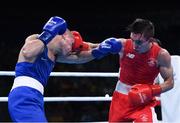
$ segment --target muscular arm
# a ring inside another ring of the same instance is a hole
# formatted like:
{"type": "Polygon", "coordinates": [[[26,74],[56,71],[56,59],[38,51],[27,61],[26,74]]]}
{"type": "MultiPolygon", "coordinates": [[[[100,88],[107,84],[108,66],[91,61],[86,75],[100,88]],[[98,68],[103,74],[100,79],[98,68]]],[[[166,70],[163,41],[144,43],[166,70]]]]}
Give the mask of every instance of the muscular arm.
{"type": "Polygon", "coordinates": [[[171,65],[171,57],[169,53],[164,49],[160,52],[160,53],[158,57],[158,61],[160,69],[160,73],[163,79],[164,79],[164,83],[160,84],[162,91],[163,92],[165,92],[173,88],[174,84],[173,75],[173,69],[171,65]]]}
{"type": "Polygon", "coordinates": [[[22,48],[20,52],[20,53],[19,57],[18,62],[27,61],[27,62],[31,62],[35,59],[37,55],[43,51],[44,47],[44,46],[43,42],[38,39],[37,38],[38,34],[34,34],[26,38],[25,43],[22,48]]]}
{"type": "MultiPolygon", "coordinates": [[[[68,56],[58,56],[56,60],[58,62],[62,63],[77,64],[85,63],[90,61],[96,58],[92,55],[92,50],[97,48],[98,46],[99,48],[99,44],[94,44],[89,42],[85,42],[89,44],[90,48],[88,51],[82,51],[76,54],[71,54],[68,56]]],[[[125,39],[118,39],[117,41],[121,42],[122,44],[123,45],[124,45],[125,39]]]]}
{"type": "Polygon", "coordinates": [[[90,43],[88,41],[88,43],[90,47],[91,48],[87,51],[82,51],[78,53],[73,53],[68,56],[64,56],[60,55],[62,56],[59,55],[56,60],[57,62],[62,63],[75,64],[79,64],[86,63],[94,59],[94,58],[91,53],[91,49],[95,48],[100,44],[96,44],[90,43]]]}
{"type": "Polygon", "coordinates": [[[91,51],[82,51],[78,54],[72,54],[68,56],[58,56],[56,60],[56,62],[62,63],[75,64],[79,64],[86,63],[94,59],[95,58],[91,55],[91,51]]]}

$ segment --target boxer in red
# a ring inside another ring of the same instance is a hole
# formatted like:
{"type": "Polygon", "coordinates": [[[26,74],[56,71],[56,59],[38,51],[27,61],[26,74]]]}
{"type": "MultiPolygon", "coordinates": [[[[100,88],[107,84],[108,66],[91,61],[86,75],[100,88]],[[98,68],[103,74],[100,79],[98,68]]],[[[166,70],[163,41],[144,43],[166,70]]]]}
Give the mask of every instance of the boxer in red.
{"type": "Polygon", "coordinates": [[[109,113],[109,122],[157,122],[157,117],[154,110],[154,106],[156,106],[156,102],[155,97],[173,88],[174,83],[173,78],[173,70],[171,64],[171,58],[169,52],[165,49],[159,46],[154,37],[154,26],[152,22],[148,20],[138,18],[131,24],[127,28],[130,32],[130,39],[119,38],[119,39],[115,38],[111,38],[107,39],[101,43],[100,43],[99,47],[92,50],[92,54],[95,58],[99,59],[108,54],[111,53],[113,54],[118,53],[120,57],[119,63],[120,65],[120,75],[113,95],[109,113]],[[164,82],[158,85],[153,82],[159,73],[163,76],[164,82]]]}

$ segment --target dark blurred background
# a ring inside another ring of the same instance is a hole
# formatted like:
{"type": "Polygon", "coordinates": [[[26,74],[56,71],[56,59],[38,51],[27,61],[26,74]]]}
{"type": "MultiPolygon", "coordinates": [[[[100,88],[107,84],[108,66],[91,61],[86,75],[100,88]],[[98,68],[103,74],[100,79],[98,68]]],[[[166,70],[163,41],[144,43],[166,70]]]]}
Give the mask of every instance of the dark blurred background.
{"type": "MultiPolygon", "coordinates": [[[[62,4],[60,0],[58,1],[53,1],[41,4],[33,4],[29,1],[25,1],[22,5],[18,4],[17,6],[13,5],[1,5],[0,12],[0,27],[1,31],[0,46],[0,71],[14,71],[15,66],[20,48],[23,46],[25,38],[29,35],[35,33],[40,33],[43,26],[50,17],[56,15],[65,19],[68,23],[68,28],[71,30],[77,30],[81,33],[84,40],[96,43],[98,43],[109,37],[118,37],[129,38],[129,33],[124,30],[134,19],[139,18],[149,19],[155,24],[155,38],[158,38],[162,42],[162,47],[167,49],[171,55],[180,55],[180,38],[179,34],[180,22],[180,10],[178,2],[169,1],[169,2],[164,1],[161,3],[150,1],[122,1],[104,1],[86,1],[79,3],[76,1],[64,1],[62,4]]],[[[45,91],[45,96],[53,97],[58,96],[103,96],[108,93],[111,96],[118,78],[75,77],[51,77],[45,91]]],[[[46,102],[45,104],[46,114],[49,121],[59,122],[62,121],[74,121],[78,122],[91,121],[107,121],[110,102],[46,102]]],[[[96,60],[83,64],[79,65],[61,64],[59,62],[53,71],[66,72],[118,72],[119,65],[118,62],[118,56],[114,55],[110,55],[100,60],[96,60]]],[[[7,97],[13,83],[14,77],[10,77],[0,76],[0,97],[7,97]]],[[[7,108],[7,102],[0,102],[0,122],[11,122],[7,108]]],[[[158,119],[161,119],[160,106],[155,108],[158,115],[158,119]]]]}

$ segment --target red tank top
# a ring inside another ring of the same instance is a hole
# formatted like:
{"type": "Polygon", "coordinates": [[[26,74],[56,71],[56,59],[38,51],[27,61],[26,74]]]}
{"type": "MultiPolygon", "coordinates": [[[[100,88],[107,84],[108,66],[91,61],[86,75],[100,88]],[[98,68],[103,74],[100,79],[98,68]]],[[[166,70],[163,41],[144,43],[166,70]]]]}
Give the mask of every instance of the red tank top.
{"type": "Polygon", "coordinates": [[[148,52],[140,54],[133,49],[133,43],[131,39],[127,39],[127,40],[124,47],[124,53],[122,58],[120,61],[120,81],[129,85],[132,85],[140,83],[143,84],[153,84],[154,82],[154,80],[157,76],[159,72],[159,68],[157,66],[157,57],[159,52],[161,48],[158,44],[154,43],[152,43],[152,47],[151,48],[148,52]]]}

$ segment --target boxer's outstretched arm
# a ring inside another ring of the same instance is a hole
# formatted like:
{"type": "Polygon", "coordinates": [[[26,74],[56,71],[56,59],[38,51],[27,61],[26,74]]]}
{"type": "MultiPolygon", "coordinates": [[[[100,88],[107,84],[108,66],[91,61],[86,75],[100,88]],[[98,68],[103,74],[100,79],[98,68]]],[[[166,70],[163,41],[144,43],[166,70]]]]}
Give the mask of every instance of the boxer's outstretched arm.
{"type": "Polygon", "coordinates": [[[59,55],[56,60],[56,62],[62,63],[75,64],[80,64],[89,62],[93,60],[94,58],[91,53],[91,50],[87,51],[82,51],[78,53],[71,54],[68,56],[63,56],[59,55]]]}

